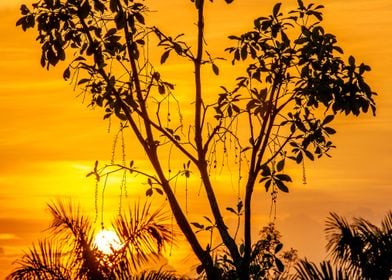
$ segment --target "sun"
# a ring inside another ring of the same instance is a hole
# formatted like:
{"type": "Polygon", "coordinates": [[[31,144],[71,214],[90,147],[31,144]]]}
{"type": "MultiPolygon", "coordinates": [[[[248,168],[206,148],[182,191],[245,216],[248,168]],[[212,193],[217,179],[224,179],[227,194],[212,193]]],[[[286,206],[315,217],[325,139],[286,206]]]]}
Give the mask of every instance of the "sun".
{"type": "Polygon", "coordinates": [[[117,250],[121,249],[122,246],[120,240],[118,236],[113,230],[103,229],[97,233],[95,237],[94,244],[97,248],[97,249],[103,253],[108,255],[113,253],[113,251],[117,251],[117,250]]]}

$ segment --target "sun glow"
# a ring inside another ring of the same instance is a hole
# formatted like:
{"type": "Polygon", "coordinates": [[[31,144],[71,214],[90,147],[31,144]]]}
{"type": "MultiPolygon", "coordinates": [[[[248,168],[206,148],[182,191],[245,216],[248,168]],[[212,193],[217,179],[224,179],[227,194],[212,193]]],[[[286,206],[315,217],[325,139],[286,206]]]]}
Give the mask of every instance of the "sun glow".
{"type": "Polygon", "coordinates": [[[98,250],[107,255],[111,254],[115,251],[119,250],[122,246],[119,238],[117,234],[112,230],[102,229],[103,230],[99,231],[95,237],[94,243],[98,250]]]}

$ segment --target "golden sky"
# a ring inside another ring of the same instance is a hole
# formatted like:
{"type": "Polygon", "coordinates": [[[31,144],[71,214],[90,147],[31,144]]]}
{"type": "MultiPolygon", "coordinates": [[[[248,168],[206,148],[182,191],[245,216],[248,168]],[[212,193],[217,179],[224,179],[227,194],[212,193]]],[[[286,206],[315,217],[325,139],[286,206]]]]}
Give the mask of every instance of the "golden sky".
{"type": "MultiPolygon", "coordinates": [[[[45,233],[49,218],[45,208],[46,203],[57,198],[67,197],[79,202],[87,212],[94,213],[94,182],[84,176],[92,167],[95,160],[110,160],[114,134],[107,133],[108,123],[102,120],[102,111],[87,108],[68,83],[63,81],[61,64],[58,70],[46,71],[39,66],[40,47],[34,40],[34,32],[25,33],[15,27],[20,3],[33,1],[1,0],[0,5],[0,124],[0,279],[9,271],[13,260],[34,241],[45,233]]],[[[327,30],[336,35],[346,54],[353,54],[357,59],[370,65],[372,70],[367,77],[370,84],[377,93],[377,117],[363,116],[356,118],[339,117],[336,122],[337,134],[334,138],[337,149],[332,152],[333,158],[306,164],[307,185],[303,185],[299,174],[291,186],[289,195],[279,195],[277,225],[283,236],[286,248],[294,247],[299,250],[299,254],[315,260],[320,260],[325,256],[323,226],[328,212],[333,211],[348,217],[361,216],[377,223],[391,206],[392,187],[392,99],[392,4],[390,0],[365,1],[361,0],[319,1],[325,5],[325,25],[327,30]]],[[[237,0],[230,6],[223,5],[223,0],[215,0],[215,5],[208,8],[207,39],[209,48],[221,47],[227,35],[245,32],[255,17],[270,11],[274,1],[248,0],[237,0]]],[[[155,11],[153,22],[174,33],[186,33],[188,38],[194,38],[194,17],[190,0],[176,0],[166,1],[150,0],[155,11]]],[[[270,196],[261,189],[256,195],[260,205],[255,211],[259,224],[254,230],[258,231],[269,219],[270,196]]],[[[117,209],[119,190],[114,188],[108,192],[107,209],[117,209]]],[[[190,259],[187,249],[176,249],[177,255],[170,260],[173,265],[190,259]]],[[[131,197],[142,198],[145,190],[142,186],[137,186],[129,191],[131,197]]],[[[168,70],[173,77],[181,76],[183,65],[176,65],[168,70]]],[[[184,87],[192,83],[185,79],[178,83],[184,87]]],[[[289,0],[287,6],[294,5],[297,1],[289,0]]]]}

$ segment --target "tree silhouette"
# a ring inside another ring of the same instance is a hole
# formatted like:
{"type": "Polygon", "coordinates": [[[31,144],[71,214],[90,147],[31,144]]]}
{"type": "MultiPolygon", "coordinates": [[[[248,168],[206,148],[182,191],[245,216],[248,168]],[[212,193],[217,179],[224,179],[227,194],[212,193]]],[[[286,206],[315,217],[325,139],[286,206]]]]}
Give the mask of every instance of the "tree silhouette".
{"type": "Polygon", "coordinates": [[[296,266],[297,273],[293,279],[311,280],[316,279],[329,279],[333,280],[358,279],[371,279],[386,280],[392,278],[392,213],[390,210],[383,220],[379,228],[367,220],[362,218],[355,218],[351,224],[344,218],[335,213],[331,213],[326,222],[326,232],[328,241],[327,245],[327,249],[333,261],[328,261],[322,262],[319,266],[305,259],[300,261],[296,266]]]}
{"type": "Polygon", "coordinates": [[[305,4],[299,0],[297,8],[287,13],[282,13],[280,2],[273,7],[272,14],[255,19],[253,29],[241,35],[229,35],[232,45],[226,49],[238,74],[234,86],[224,86],[213,96],[204,88],[202,70],[208,65],[215,75],[222,75],[219,66],[226,62],[205,49],[204,12],[206,5],[214,5],[213,1],[192,0],[196,14],[197,38],[195,47],[185,41],[185,35],[170,36],[156,26],[149,26],[146,20],[149,10],[143,1],[115,0],[40,0],[29,9],[25,4],[21,8],[22,17],[16,22],[25,30],[34,27],[38,32],[37,40],[42,48],[41,65],[49,69],[67,58],[72,60],[62,76],[79,88],[93,107],[101,107],[105,110],[104,118],[116,118],[123,122],[122,128],[132,131],[132,140],[139,143],[150,163],[150,168],[143,170],[134,161],[95,167],[90,174],[99,179],[120,170],[145,177],[147,182],[146,195],[164,194],[178,225],[201,264],[209,279],[220,279],[212,257],[215,248],[225,246],[238,278],[247,280],[252,260],[252,237],[252,200],[255,188],[261,185],[276,198],[277,192],[288,192],[288,184],[293,179],[284,172],[287,159],[302,165],[305,159],[313,160],[327,154],[334,146],[329,137],[336,132],[330,125],[337,113],[358,115],[370,111],[375,112],[374,93],[362,76],[371,68],[349,56],[347,63],[340,56],[343,52],[334,36],[321,27],[323,5],[305,4]],[[216,167],[227,162],[234,163],[238,170],[235,174],[227,169],[231,177],[236,175],[239,188],[236,197],[243,206],[243,212],[226,209],[238,217],[240,222],[234,230],[226,224],[219,200],[219,182],[215,183],[209,175],[220,172],[216,167]],[[200,181],[194,186],[202,186],[209,209],[208,226],[189,220],[186,204],[181,203],[175,193],[176,183],[180,177],[187,179],[191,176],[200,181]],[[175,55],[193,66],[194,93],[190,101],[175,90],[174,81],[166,81],[149,54],[161,51],[160,64],[169,63],[169,57],[175,55]],[[194,232],[207,229],[219,233],[221,243],[217,244],[204,240],[194,232]],[[190,118],[182,118],[181,109],[193,105],[190,118]],[[156,42],[157,48],[150,47],[156,42]]]}
{"type": "Polygon", "coordinates": [[[94,244],[94,233],[89,219],[80,214],[79,208],[73,207],[70,203],[68,207],[61,203],[48,206],[53,219],[50,229],[52,233],[51,237],[39,241],[37,245],[33,245],[32,249],[16,262],[19,266],[6,278],[10,280],[27,279],[73,279],[103,280],[114,279],[161,279],[166,280],[177,279],[173,273],[166,271],[144,271],[140,273],[135,272],[143,264],[147,264],[156,259],[160,256],[160,251],[164,245],[171,241],[171,232],[170,225],[164,223],[165,217],[160,209],[150,213],[150,204],[145,204],[141,207],[137,205],[127,213],[119,216],[113,226],[119,237],[121,245],[117,250],[113,249],[112,254],[106,254],[100,251],[94,244]]]}
{"type": "Polygon", "coordinates": [[[335,264],[339,265],[354,275],[359,275],[361,279],[390,279],[392,276],[392,213],[390,210],[383,220],[379,228],[367,220],[362,218],[355,218],[353,223],[349,224],[345,218],[339,216],[335,213],[331,213],[331,215],[327,221],[326,230],[328,242],[327,248],[335,264]]]}

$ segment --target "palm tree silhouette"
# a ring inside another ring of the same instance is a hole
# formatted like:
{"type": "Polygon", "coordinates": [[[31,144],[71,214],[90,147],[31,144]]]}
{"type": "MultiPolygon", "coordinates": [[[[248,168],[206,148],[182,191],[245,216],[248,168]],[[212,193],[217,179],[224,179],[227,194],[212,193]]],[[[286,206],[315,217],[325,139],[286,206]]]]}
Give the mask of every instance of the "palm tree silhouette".
{"type": "Polygon", "coordinates": [[[144,271],[140,273],[134,272],[142,266],[161,256],[161,251],[166,244],[172,241],[172,233],[170,225],[164,223],[166,218],[161,209],[153,212],[150,211],[150,204],[141,205],[137,204],[125,214],[120,215],[113,224],[114,229],[119,237],[122,247],[111,254],[103,254],[94,244],[94,234],[91,221],[80,213],[80,209],[71,204],[67,206],[60,202],[48,205],[53,221],[49,228],[53,235],[38,242],[20,259],[16,261],[18,267],[6,278],[10,280],[29,279],[49,279],[54,280],[77,279],[96,280],[119,279],[176,279],[174,273],[160,270],[156,271],[144,271]]]}
{"type": "Polygon", "coordinates": [[[336,267],[334,268],[330,261],[324,261],[319,264],[321,265],[316,265],[315,263],[311,262],[306,259],[299,261],[296,266],[296,274],[289,279],[312,280],[347,280],[351,279],[346,271],[345,271],[340,267],[336,267]]]}
{"type": "Polygon", "coordinates": [[[335,213],[331,213],[326,224],[326,232],[328,241],[327,248],[335,264],[340,265],[354,275],[358,275],[363,279],[375,279],[379,280],[388,279],[392,276],[392,211],[389,211],[382,221],[380,227],[378,227],[367,220],[362,218],[355,218],[352,224],[349,224],[345,218],[339,216],[335,213]]]}
{"type": "Polygon", "coordinates": [[[378,227],[367,220],[362,218],[355,218],[353,223],[349,224],[345,218],[333,213],[327,219],[325,231],[328,239],[327,248],[332,260],[323,262],[319,266],[305,259],[300,261],[296,267],[297,274],[292,279],[313,280],[333,280],[360,279],[383,280],[391,279],[392,275],[392,213],[390,210],[382,221],[380,227],[378,227]],[[332,262],[336,266],[333,268],[332,262]]]}

